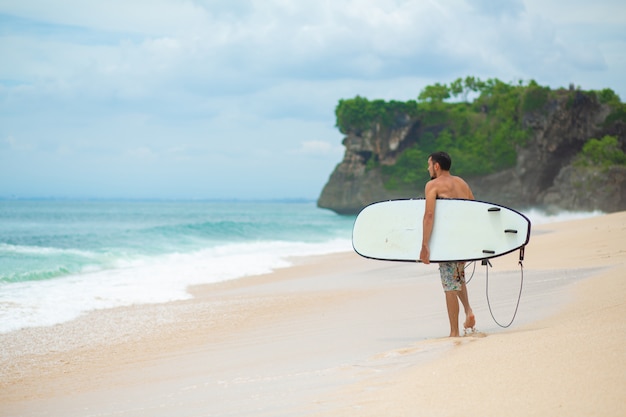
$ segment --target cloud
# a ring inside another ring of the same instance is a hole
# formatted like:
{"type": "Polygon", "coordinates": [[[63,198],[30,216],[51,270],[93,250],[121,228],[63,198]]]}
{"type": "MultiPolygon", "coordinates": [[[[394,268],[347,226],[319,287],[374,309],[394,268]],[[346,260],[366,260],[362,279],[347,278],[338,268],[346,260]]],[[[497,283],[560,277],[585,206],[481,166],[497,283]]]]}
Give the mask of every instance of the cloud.
{"type": "Polygon", "coordinates": [[[496,2],[488,0],[474,0],[469,3],[472,8],[479,13],[489,16],[517,18],[525,11],[524,1],[520,0],[500,0],[496,2]]]}
{"type": "Polygon", "coordinates": [[[14,136],[8,136],[2,140],[2,144],[4,148],[14,151],[23,152],[31,151],[35,149],[35,145],[21,141],[18,141],[14,136]]]}
{"type": "MultiPolygon", "coordinates": [[[[150,20],[143,17],[147,3],[140,1],[114,3],[115,12],[86,6],[79,2],[67,2],[61,10],[73,9],[69,16],[52,8],[48,10],[16,5],[10,10],[24,13],[12,27],[28,26],[29,19],[48,19],[48,32],[76,31],[77,39],[94,38],[101,40],[90,44],[46,36],[43,42],[37,31],[30,33],[16,29],[2,47],[18,64],[0,79],[23,79],[44,91],[112,98],[152,98],[166,90],[171,94],[194,90],[215,97],[260,91],[286,81],[370,80],[375,81],[403,77],[448,78],[477,69],[495,73],[518,72],[553,73],[554,61],[585,70],[590,68],[588,58],[571,52],[581,49],[576,45],[570,46],[559,37],[556,25],[527,11],[521,1],[499,2],[495,8],[491,3],[455,1],[447,4],[446,12],[436,3],[402,1],[332,2],[257,2],[238,2],[237,6],[218,6],[218,2],[175,3],[162,0],[150,5],[150,20]]],[[[601,61],[602,53],[598,48],[589,58],[601,61]]]]}
{"type": "Polygon", "coordinates": [[[154,161],[158,156],[150,147],[144,146],[142,147],[134,148],[126,150],[124,156],[133,160],[149,160],[154,161]]]}
{"type": "MultiPolygon", "coordinates": [[[[120,3],[115,19],[110,11],[95,9],[71,1],[73,12],[69,17],[53,9],[38,13],[18,7],[13,8],[35,19],[49,18],[48,31],[75,34],[79,42],[46,36],[42,44],[41,31],[28,32],[16,29],[3,48],[17,54],[19,50],[35,51],[29,56],[21,55],[15,62],[26,64],[27,72],[17,67],[11,78],[37,71],[40,79],[54,79],[56,75],[72,81],[69,86],[83,91],[104,86],[114,93],[129,91],[130,97],[161,83],[176,84],[184,79],[187,84],[201,84],[219,91],[230,85],[231,90],[242,83],[247,88],[260,88],[277,78],[299,80],[346,78],[381,78],[419,72],[420,66],[410,64],[435,55],[432,51],[437,49],[437,37],[432,36],[432,28],[438,23],[426,18],[432,9],[415,2],[402,2],[399,7],[391,7],[380,1],[370,1],[367,7],[345,7],[345,2],[304,2],[297,7],[280,2],[265,4],[250,2],[249,7],[232,10],[211,12],[212,3],[176,7],[176,3],[161,1],[150,5],[151,20],[137,14],[143,2],[120,3]],[[79,40],[86,38],[101,39],[89,45],[79,40]],[[163,22],[165,16],[168,23],[155,26],[145,21],[163,22]]],[[[18,17],[12,27],[18,28],[24,25],[41,26],[40,22],[18,17]]]]}
{"type": "Polygon", "coordinates": [[[331,154],[335,156],[340,156],[343,151],[343,147],[331,143],[326,141],[316,140],[312,140],[308,141],[300,142],[300,148],[295,152],[297,153],[309,155],[327,155],[331,154]]]}
{"type": "MultiPolygon", "coordinates": [[[[35,0],[0,1],[0,54],[7,65],[0,66],[0,139],[0,150],[22,156],[0,167],[0,178],[13,171],[15,179],[36,161],[42,169],[56,172],[55,192],[81,194],[79,187],[63,189],[64,180],[79,176],[98,178],[109,194],[132,192],[119,184],[140,166],[146,179],[163,180],[162,168],[176,188],[149,187],[167,193],[182,190],[181,182],[195,182],[196,175],[224,178],[221,184],[206,182],[202,191],[208,196],[246,195],[250,175],[264,184],[300,174],[298,187],[287,182],[266,189],[290,197],[315,197],[342,155],[341,135],[334,126],[334,111],[339,99],[360,96],[390,100],[415,99],[424,86],[470,75],[507,81],[532,79],[552,87],[567,86],[571,81],[585,89],[613,88],[621,97],[626,97],[625,64],[621,52],[626,48],[624,4],[616,0],[602,0],[592,3],[575,0],[567,5],[555,0],[468,1],[358,0],[317,1],[253,0],[226,1],[218,0],[113,0],[105,3],[63,0],[48,3],[35,0]],[[120,178],[103,174],[113,165],[120,178]]],[[[11,183],[11,187],[42,190],[47,179],[32,175],[28,181],[11,183]]],[[[0,196],[6,193],[6,183],[0,182],[0,196]]]]}

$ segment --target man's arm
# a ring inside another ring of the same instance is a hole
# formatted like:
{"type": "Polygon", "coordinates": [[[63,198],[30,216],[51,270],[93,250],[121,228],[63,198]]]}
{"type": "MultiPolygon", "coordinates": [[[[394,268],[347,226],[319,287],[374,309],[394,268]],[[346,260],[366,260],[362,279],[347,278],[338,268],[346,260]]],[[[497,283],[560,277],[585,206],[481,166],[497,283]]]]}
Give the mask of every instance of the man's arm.
{"type": "Polygon", "coordinates": [[[427,182],[425,189],[425,208],[423,220],[423,235],[420,256],[420,261],[426,264],[430,264],[430,258],[429,243],[433,228],[434,222],[435,209],[437,194],[436,188],[432,182],[427,182]]]}

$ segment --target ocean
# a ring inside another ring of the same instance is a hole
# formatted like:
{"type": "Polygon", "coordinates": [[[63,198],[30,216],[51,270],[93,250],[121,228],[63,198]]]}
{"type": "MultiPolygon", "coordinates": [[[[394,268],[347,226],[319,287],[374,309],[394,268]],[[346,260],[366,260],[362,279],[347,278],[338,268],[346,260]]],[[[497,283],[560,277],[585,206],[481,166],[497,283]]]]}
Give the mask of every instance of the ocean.
{"type": "Polygon", "coordinates": [[[290,266],[290,257],[318,255],[351,250],[351,229],[354,219],[317,208],[314,202],[146,201],[106,201],[0,200],[0,334],[26,327],[46,326],[71,320],[88,311],[144,303],[157,303],[190,298],[187,286],[216,282],[270,272],[275,269],[290,266]]]}
{"type": "MultiPolygon", "coordinates": [[[[330,211],[317,208],[313,201],[118,201],[87,200],[0,200],[0,334],[30,327],[48,326],[72,320],[89,311],[146,303],[159,303],[190,298],[187,288],[191,285],[212,283],[265,273],[290,266],[292,257],[319,255],[352,250],[351,233],[354,217],[338,215],[330,211]]],[[[524,213],[536,224],[593,216],[601,213],[558,213],[549,215],[536,209],[524,213]]]]}

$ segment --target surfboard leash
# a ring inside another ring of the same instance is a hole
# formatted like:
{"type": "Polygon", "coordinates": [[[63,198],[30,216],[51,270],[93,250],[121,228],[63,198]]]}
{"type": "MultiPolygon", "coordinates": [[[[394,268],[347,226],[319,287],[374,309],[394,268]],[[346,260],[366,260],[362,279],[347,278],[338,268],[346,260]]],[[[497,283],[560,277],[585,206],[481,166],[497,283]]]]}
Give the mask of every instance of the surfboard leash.
{"type": "MultiPolygon", "coordinates": [[[[471,263],[473,266],[472,272],[470,277],[466,281],[466,285],[470,283],[470,282],[474,276],[474,275],[476,268],[476,261],[472,261],[471,263]]],[[[465,265],[465,269],[466,271],[469,267],[470,262],[465,265]]]]}
{"type": "Polygon", "coordinates": [[[523,287],[524,273],[523,269],[524,247],[520,251],[520,257],[519,261],[520,269],[520,288],[517,302],[513,316],[508,324],[504,325],[499,322],[495,317],[493,313],[490,301],[489,294],[489,267],[492,267],[490,260],[486,259],[482,261],[486,268],[486,295],[488,307],[493,320],[499,326],[503,328],[507,328],[511,326],[515,319],[517,314],[521,298],[522,291],[523,287]]]}

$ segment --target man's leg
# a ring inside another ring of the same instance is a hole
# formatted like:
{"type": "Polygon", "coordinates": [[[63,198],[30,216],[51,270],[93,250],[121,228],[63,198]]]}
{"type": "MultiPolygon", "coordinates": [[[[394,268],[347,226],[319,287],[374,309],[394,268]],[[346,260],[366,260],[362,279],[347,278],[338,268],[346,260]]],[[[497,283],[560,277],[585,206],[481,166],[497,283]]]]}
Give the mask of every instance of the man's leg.
{"type": "Polygon", "coordinates": [[[450,337],[458,337],[459,335],[458,319],[459,313],[459,304],[458,300],[460,297],[460,291],[445,291],[446,303],[448,312],[450,327],[450,337]]]}
{"type": "Polygon", "coordinates": [[[447,262],[439,264],[441,279],[445,294],[450,326],[450,337],[459,337],[459,328],[458,324],[459,312],[459,301],[460,299],[465,311],[466,319],[464,323],[464,328],[473,328],[475,324],[475,319],[469,303],[468,295],[464,277],[464,262],[447,262]]]}
{"type": "Polygon", "coordinates": [[[471,308],[469,301],[467,289],[465,283],[463,283],[460,291],[457,292],[458,298],[461,302],[464,308],[466,319],[464,323],[464,329],[473,329],[475,326],[475,317],[471,308]]]}

